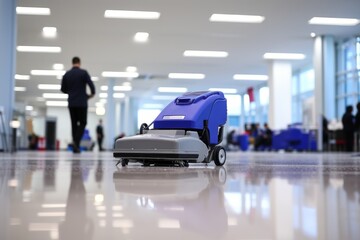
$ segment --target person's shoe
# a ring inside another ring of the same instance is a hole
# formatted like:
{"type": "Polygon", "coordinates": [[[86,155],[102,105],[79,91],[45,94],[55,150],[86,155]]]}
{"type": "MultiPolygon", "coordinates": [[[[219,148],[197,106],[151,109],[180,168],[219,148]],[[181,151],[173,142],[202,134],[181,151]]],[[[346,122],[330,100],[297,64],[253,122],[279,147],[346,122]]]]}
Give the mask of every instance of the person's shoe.
{"type": "Polygon", "coordinates": [[[80,149],[75,145],[73,145],[73,153],[79,154],[80,153],[81,153],[80,149]]]}

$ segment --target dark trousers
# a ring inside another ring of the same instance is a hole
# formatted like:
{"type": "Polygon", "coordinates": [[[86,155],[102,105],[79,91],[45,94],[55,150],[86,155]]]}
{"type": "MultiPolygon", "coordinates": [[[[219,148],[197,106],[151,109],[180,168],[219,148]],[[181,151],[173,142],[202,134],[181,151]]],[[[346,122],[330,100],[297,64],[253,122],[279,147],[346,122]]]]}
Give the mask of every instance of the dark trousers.
{"type": "Polygon", "coordinates": [[[79,149],[80,145],[80,142],[84,132],[86,124],[87,124],[87,107],[69,107],[70,117],[71,118],[72,132],[73,144],[75,144],[79,149]]]}
{"type": "Polygon", "coordinates": [[[345,149],[347,152],[351,152],[353,151],[354,137],[354,133],[351,131],[344,131],[345,148],[345,149]]]}
{"type": "Polygon", "coordinates": [[[97,139],[100,152],[101,151],[103,151],[102,145],[103,139],[103,137],[98,137],[97,139]]]}

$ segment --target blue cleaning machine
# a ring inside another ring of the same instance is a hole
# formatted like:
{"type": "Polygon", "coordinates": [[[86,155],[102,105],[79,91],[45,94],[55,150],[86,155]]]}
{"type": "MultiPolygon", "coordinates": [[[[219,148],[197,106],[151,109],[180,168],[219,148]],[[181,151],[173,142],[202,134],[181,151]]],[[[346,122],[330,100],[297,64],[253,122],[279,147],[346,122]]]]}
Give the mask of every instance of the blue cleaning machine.
{"type": "Polygon", "coordinates": [[[141,125],[139,135],[122,138],[117,140],[115,144],[114,157],[120,158],[118,165],[121,161],[122,166],[126,166],[130,162],[141,162],[146,166],[153,164],[177,164],[183,166],[188,166],[188,163],[193,163],[197,162],[208,163],[213,160],[216,165],[220,166],[224,164],[226,160],[226,153],[224,148],[219,145],[222,140],[224,125],[227,119],[227,111],[226,100],[223,93],[218,91],[201,91],[197,92],[189,92],[177,98],[166,106],[154,121],[152,129],[145,123],[141,125]]]}

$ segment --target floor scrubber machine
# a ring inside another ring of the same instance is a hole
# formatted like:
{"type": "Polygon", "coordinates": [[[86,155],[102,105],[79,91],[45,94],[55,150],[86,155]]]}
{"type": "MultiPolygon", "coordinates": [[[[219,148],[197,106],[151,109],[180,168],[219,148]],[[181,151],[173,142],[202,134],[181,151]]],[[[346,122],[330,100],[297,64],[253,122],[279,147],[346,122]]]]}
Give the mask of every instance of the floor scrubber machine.
{"type": "Polygon", "coordinates": [[[220,144],[222,140],[224,125],[227,119],[227,107],[226,100],[223,93],[219,91],[200,91],[196,92],[188,92],[177,98],[166,106],[149,127],[145,122],[140,126],[140,134],[128,137],[121,138],[116,141],[113,156],[120,159],[117,164],[121,163],[122,166],[126,166],[130,162],[141,162],[144,166],[157,165],[168,165],[189,166],[189,163],[209,163],[213,160],[217,166],[222,166],[226,160],[226,151],[220,144]],[[153,123],[153,128],[149,128],[153,123]]]}

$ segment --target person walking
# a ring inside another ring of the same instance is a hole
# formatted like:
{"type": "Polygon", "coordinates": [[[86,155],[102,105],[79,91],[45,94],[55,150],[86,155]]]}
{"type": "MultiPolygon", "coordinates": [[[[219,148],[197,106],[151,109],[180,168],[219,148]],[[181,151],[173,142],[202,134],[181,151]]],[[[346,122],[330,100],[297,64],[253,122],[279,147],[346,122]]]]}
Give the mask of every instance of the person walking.
{"type": "Polygon", "coordinates": [[[344,114],[342,118],[343,130],[345,145],[346,151],[351,152],[353,151],[354,131],[355,130],[354,125],[354,117],[352,113],[353,111],[353,106],[350,105],[346,107],[346,111],[344,114]]]}
{"type": "Polygon", "coordinates": [[[102,148],[102,144],[104,136],[103,130],[102,119],[101,120],[100,118],[99,123],[96,128],[97,139],[99,150],[99,151],[103,151],[104,149],[102,148]]]}
{"type": "Polygon", "coordinates": [[[87,71],[80,68],[81,62],[79,57],[73,57],[72,62],[72,68],[63,75],[61,86],[61,92],[68,94],[68,105],[71,121],[72,130],[73,150],[74,153],[80,153],[80,141],[83,135],[85,127],[87,123],[87,115],[88,99],[94,97],[95,93],[95,87],[87,71]],[[90,87],[91,93],[90,95],[87,94],[86,89],[87,84],[90,87]]]}

